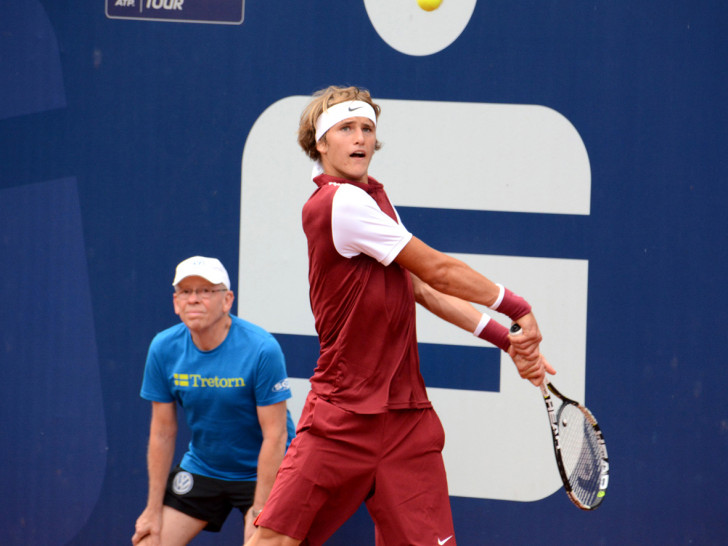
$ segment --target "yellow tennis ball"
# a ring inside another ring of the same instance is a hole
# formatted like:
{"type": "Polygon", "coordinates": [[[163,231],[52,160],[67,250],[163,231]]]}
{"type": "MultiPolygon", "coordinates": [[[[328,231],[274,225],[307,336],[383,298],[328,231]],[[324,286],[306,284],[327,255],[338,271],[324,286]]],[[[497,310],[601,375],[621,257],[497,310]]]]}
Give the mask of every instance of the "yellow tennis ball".
{"type": "Polygon", "coordinates": [[[426,11],[432,11],[438,8],[441,4],[443,0],[417,0],[419,7],[426,11]]]}

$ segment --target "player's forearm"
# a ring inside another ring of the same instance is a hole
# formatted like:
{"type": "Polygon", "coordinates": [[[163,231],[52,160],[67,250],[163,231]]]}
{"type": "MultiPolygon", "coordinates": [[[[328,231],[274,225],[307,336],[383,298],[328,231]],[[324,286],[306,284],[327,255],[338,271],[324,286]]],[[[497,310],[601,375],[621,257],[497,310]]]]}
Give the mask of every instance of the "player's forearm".
{"type": "Polygon", "coordinates": [[[436,290],[445,294],[456,297],[468,302],[483,304],[515,321],[531,313],[531,307],[525,299],[515,294],[503,285],[494,283],[461,261],[451,257],[438,253],[437,266],[423,280],[436,290]]]}
{"type": "Polygon", "coordinates": [[[412,275],[415,297],[416,301],[432,313],[444,320],[469,332],[473,331],[477,325],[482,315],[472,304],[459,298],[445,294],[436,290],[423,281],[412,275]]]}
{"type": "Polygon", "coordinates": [[[490,306],[497,301],[500,291],[499,287],[486,277],[473,269],[465,263],[453,257],[433,249],[414,236],[395,259],[396,262],[439,292],[470,302],[490,306]]]}
{"type": "Polygon", "coordinates": [[[432,286],[439,291],[466,301],[483,305],[490,306],[498,299],[499,287],[486,277],[459,260],[452,258],[440,270],[440,274],[434,278],[432,286]]]}

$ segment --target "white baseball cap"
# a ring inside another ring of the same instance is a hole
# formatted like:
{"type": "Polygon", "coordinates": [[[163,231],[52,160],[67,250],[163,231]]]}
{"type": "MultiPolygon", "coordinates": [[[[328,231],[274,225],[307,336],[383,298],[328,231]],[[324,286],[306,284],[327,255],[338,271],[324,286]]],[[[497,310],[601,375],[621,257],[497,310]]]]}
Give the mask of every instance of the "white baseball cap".
{"type": "Polygon", "coordinates": [[[227,289],[230,290],[230,282],[228,274],[225,268],[218,259],[200,256],[193,256],[181,262],[177,265],[173,284],[175,286],[184,279],[191,276],[198,276],[203,278],[214,284],[224,284],[227,289]]]}

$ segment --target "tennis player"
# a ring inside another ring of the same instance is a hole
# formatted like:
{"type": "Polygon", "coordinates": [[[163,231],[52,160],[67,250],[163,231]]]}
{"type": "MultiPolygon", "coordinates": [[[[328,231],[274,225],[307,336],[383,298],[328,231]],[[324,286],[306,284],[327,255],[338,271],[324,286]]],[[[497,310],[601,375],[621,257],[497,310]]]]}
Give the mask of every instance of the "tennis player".
{"type": "Polygon", "coordinates": [[[259,527],[249,545],[322,545],[364,502],[374,522],[377,545],[456,545],[442,454],[444,430],[430,402],[420,373],[415,323],[415,301],[443,319],[496,344],[511,355],[522,377],[538,385],[553,370],[540,353],[541,331],[527,301],[493,282],[463,263],[428,246],[408,232],[386,194],[383,185],[367,174],[378,144],[377,123],[380,110],[367,91],[353,87],[331,87],[316,93],[300,118],[298,143],[315,163],[313,177],[317,188],[303,207],[303,226],[308,242],[310,299],[320,343],[320,355],[295,437],[279,470],[271,495],[255,523],[259,527]],[[524,335],[510,337],[506,328],[477,310],[470,302],[485,305],[519,322],[524,335]]]}

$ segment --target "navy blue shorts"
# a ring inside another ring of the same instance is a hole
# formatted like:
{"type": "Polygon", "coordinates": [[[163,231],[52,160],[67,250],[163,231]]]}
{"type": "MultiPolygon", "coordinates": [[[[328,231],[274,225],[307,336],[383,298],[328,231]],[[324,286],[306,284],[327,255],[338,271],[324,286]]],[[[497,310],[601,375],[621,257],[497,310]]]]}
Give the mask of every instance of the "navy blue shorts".
{"type": "Polygon", "coordinates": [[[232,508],[238,508],[244,516],[252,504],[254,499],[256,481],[226,481],[190,473],[178,466],[171,471],[169,476],[164,500],[164,504],[190,516],[207,522],[206,531],[219,532],[232,508]]]}

